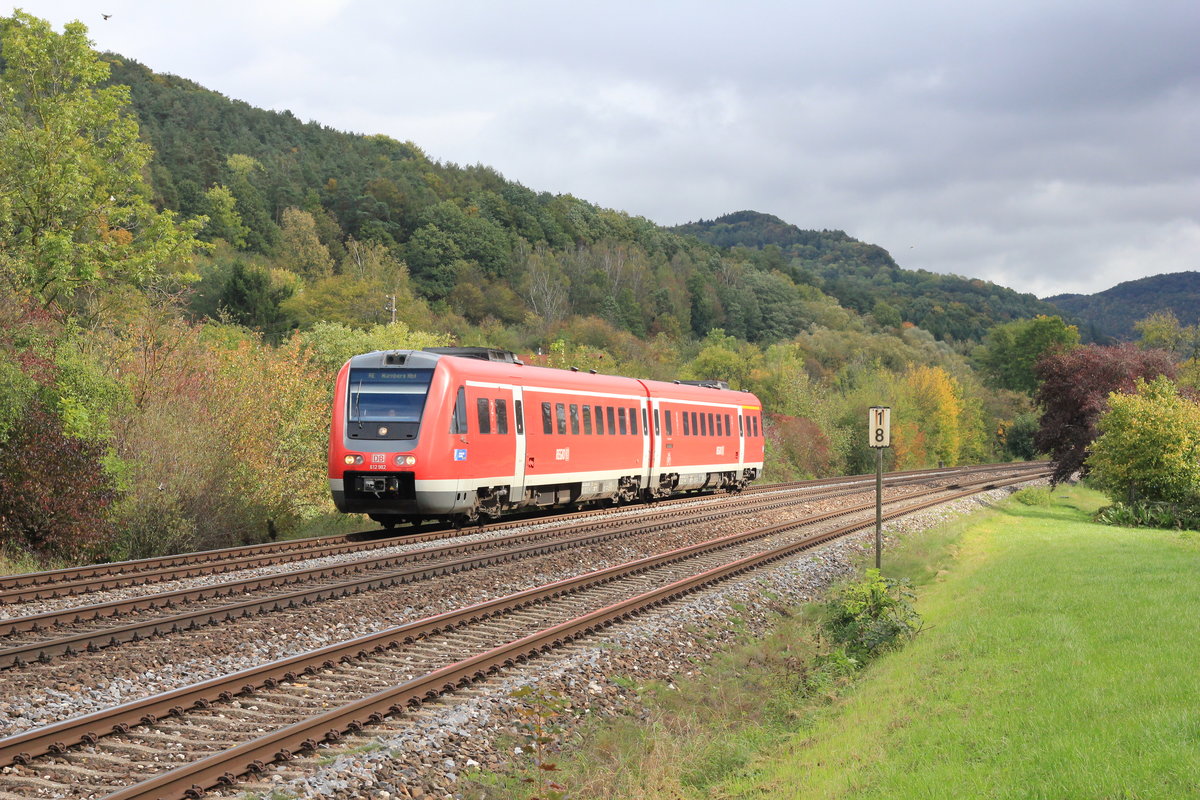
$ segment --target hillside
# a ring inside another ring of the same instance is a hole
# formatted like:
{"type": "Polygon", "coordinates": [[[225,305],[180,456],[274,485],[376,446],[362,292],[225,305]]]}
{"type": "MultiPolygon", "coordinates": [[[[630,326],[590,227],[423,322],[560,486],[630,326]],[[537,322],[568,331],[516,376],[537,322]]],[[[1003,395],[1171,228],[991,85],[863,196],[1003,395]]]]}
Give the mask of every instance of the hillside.
{"type": "MultiPolygon", "coordinates": [[[[981,281],[899,268],[886,251],[836,231],[806,231],[769,215],[745,212],[670,229],[572,197],[534,191],[482,165],[462,166],[432,161],[414,143],[341,132],[282,112],[263,111],[172,75],[158,75],[138,63],[109,54],[113,82],[128,85],[143,136],[155,150],[150,177],[157,204],[187,215],[214,214],[213,187],[227,188],[246,231],[236,249],[247,254],[278,257],[288,208],[303,210],[340,273],[349,242],[376,242],[407,266],[416,295],[479,324],[490,318],[511,325],[533,314],[550,324],[575,316],[596,316],[639,337],[661,333],[699,338],[715,327],[748,342],[780,341],[810,328],[836,303],[888,325],[910,322],[945,340],[979,340],[992,325],[1053,310],[1035,298],[981,281]]],[[[293,298],[283,286],[275,294],[282,311],[257,307],[241,321],[266,329],[283,330],[331,312],[293,298]]],[[[228,260],[210,269],[195,313],[210,316],[233,267],[228,260]]],[[[207,236],[230,238],[220,226],[210,226],[207,236]]],[[[379,289],[380,298],[397,292],[379,289]]]]}
{"type": "Polygon", "coordinates": [[[881,301],[899,312],[900,318],[923,328],[943,339],[980,339],[993,324],[1057,312],[1055,308],[1031,294],[1023,294],[982,280],[900,268],[885,249],[857,240],[841,231],[804,230],[774,216],[752,211],[741,211],[710,220],[679,225],[672,230],[724,248],[747,248],[773,255],[781,269],[798,281],[810,283],[836,298],[842,305],[864,314],[872,313],[881,301]]]}
{"type": "Polygon", "coordinates": [[[1130,340],[1136,338],[1134,323],[1157,311],[1171,311],[1184,326],[1200,323],[1200,272],[1190,271],[1153,276],[1121,283],[1107,290],[1091,295],[1065,294],[1044,299],[1063,312],[1079,319],[1081,330],[1086,340],[1102,342],[1109,339],[1130,340]]]}

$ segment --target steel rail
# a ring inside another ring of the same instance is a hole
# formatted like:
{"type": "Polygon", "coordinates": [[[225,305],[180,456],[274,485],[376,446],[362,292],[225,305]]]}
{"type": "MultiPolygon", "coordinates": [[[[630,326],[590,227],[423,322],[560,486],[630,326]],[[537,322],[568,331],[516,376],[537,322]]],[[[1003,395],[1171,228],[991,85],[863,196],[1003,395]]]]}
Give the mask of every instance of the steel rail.
{"type": "MultiPolygon", "coordinates": [[[[652,521],[622,520],[627,524],[595,532],[596,523],[580,523],[569,529],[594,531],[566,537],[545,532],[524,534],[402,553],[383,559],[365,559],[333,566],[173,592],[0,621],[0,634],[42,630],[64,622],[86,622],[113,618],[134,609],[169,608],[178,603],[245,594],[260,589],[289,585],[364,571],[366,565],[383,567],[484,550],[491,551],[483,554],[372,575],[351,580],[157,618],[8,647],[0,649],[0,670],[23,666],[27,662],[43,661],[60,654],[72,655],[162,634],[197,628],[207,624],[305,605],[320,601],[466,571],[543,554],[644,534],[683,524],[698,524],[729,516],[729,509],[705,507],[700,513],[695,509],[675,509],[661,513],[652,521]],[[505,550],[500,547],[514,544],[520,545],[505,550]]],[[[794,504],[794,498],[783,498],[742,509],[742,513],[758,513],[794,504]]]]}
{"type": "MultiPolygon", "coordinates": [[[[378,693],[164,773],[108,795],[104,800],[141,800],[201,797],[209,787],[234,785],[240,776],[262,772],[270,762],[291,759],[295,754],[317,748],[323,742],[337,742],[346,735],[360,732],[366,725],[377,724],[389,715],[399,714],[426,701],[486,679],[490,675],[686,595],[873,525],[875,520],[856,523],[734,561],[569,620],[378,693]]],[[[982,488],[958,493],[957,498],[1030,479],[1025,477],[992,483],[982,488]]],[[[942,498],[889,514],[888,519],[948,501],[942,498]]]]}
{"type": "MultiPolygon", "coordinates": [[[[740,513],[758,513],[795,503],[790,497],[753,504],[740,499],[723,501],[717,507],[660,509],[636,520],[616,519],[606,525],[610,530],[595,532],[596,523],[579,523],[569,528],[509,535],[505,537],[410,551],[384,558],[362,559],[338,565],[135,598],[0,621],[0,634],[45,630],[64,623],[78,623],[117,618],[120,614],[135,610],[171,608],[180,603],[196,602],[357,573],[402,564],[485,550],[487,554],[424,566],[372,574],[359,578],[155,618],[16,645],[0,649],[0,670],[18,667],[33,661],[45,661],[54,656],[75,654],[242,617],[276,611],[368,591],[624,537],[654,532],[668,525],[701,523],[726,516],[725,505],[752,505],[740,513]],[[520,545],[530,541],[540,543],[500,550],[503,546],[520,545]],[[575,530],[580,534],[564,537],[575,530]]],[[[820,495],[825,499],[839,493],[820,495]]]]}
{"type": "MultiPolygon", "coordinates": [[[[357,540],[350,538],[378,533],[367,531],[342,535],[273,542],[152,558],[0,576],[0,605],[101,590],[126,585],[139,576],[144,584],[200,574],[210,574],[280,563],[348,551],[377,549],[401,543],[425,541],[457,535],[466,535],[477,530],[497,530],[533,524],[555,524],[559,519],[570,520],[585,516],[614,513],[612,509],[601,509],[556,516],[542,515],[502,521],[466,529],[443,527],[368,540],[357,540]],[[224,564],[235,564],[228,568],[220,568],[224,564]]],[[[864,475],[748,487],[745,493],[829,486],[863,481],[864,475]]],[[[916,470],[888,473],[889,479],[950,473],[957,469],[961,472],[999,469],[1003,465],[981,465],[976,467],[932,470],[916,470]]],[[[659,505],[694,501],[698,496],[685,496],[648,505],[659,505]]]]}
{"type": "MultiPolygon", "coordinates": [[[[561,595],[713,551],[856,512],[848,509],[822,515],[817,519],[796,520],[723,537],[534,588],[330,646],[126,704],[117,707],[57,723],[0,740],[0,766],[28,762],[39,755],[61,752],[76,744],[94,742],[105,735],[127,732],[134,726],[181,714],[193,708],[205,708],[214,702],[275,685],[321,669],[415,641],[425,637],[561,595]]],[[[980,482],[978,487],[893,510],[884,515],[889,519],[991,488],[1029,481],[1033,477],[1021,476],[1006,480],[980,482]]],[[[809,547],[872,525],[874,520],[864,520],[801,540],[809,547]]]]}

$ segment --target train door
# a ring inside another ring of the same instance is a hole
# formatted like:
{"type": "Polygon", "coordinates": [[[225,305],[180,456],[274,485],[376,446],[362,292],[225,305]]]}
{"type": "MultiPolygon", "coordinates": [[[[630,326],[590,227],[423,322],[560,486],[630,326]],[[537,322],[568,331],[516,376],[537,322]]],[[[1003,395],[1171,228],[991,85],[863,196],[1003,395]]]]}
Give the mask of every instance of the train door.
{"type": "Polygon", "coordinates": [[[746,463],[745,438],[745,426],[746,420],[743,414],[743,410],[740,406],[737,410],[738,428],[738,444],[737,459],[739,479],[746,463]]]}
{"type": "Polygon", "coordinates": [[[519,385],[512,385],[514,418],[515,450],[513,473],[513,483],[511,487],[509,500],[513,503],[523,502],[525,491],[526,459],[526,438],[523,387],[519,385]]]}
{"type": "Polygon", "coordinates": [[[650,427],[652,423],[648,409],[649,402],[645,399],[640,399],[638,403],[639,412],[641,417],[641,428],[642,440],[640,480],[643,490],[653,486],[654,469],[657,465],[657,460],[651,460],[652,446],[653,440],[650,427]]]}

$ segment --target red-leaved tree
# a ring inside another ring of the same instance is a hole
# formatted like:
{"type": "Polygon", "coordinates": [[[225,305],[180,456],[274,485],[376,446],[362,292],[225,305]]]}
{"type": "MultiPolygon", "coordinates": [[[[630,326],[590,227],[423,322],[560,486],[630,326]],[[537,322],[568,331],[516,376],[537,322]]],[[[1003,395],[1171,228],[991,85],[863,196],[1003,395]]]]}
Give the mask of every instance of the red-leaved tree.
{"type": "Polygon", "coordinates": [[[99,445],[66,435],[58,417],[35,403],[17,420],[8,437],[0,446],[0,539],[15,543],[37,554],[72,559],[93,559],[109,539],[112,531],[104,513],[117,495],[100,466],[102,449],[99,445]]]}
{"type": "Polygon", "coordinates": [[[1036,397],[1042,411],[1039,429],[1035,435],[1035,444],[1040,452],[1049,453],[1056,463],[1051,480],[1055,484],[1063,482],[1076,472],[1083,470],[1089,447],[1098,435],[1097,422],[1108,406],[1108,395],[1114,391],[1133,392],[1137,378],[1150,380],[1162,374],[1174,379],[1175,365],[1170,354],[1162,350],[1142,350],[1131,343],[1110,347],[1091,345],[1048,355],[1039,360],[1036,368],[1041,384],[1036,397]]]}

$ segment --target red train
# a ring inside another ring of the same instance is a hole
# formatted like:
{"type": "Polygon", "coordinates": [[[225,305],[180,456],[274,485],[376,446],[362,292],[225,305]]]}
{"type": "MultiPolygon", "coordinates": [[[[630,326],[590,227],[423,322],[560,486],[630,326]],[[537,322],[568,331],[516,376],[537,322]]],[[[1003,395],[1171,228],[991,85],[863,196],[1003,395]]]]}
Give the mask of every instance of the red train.
{"type": "Polygon", "coordinates": [[[341,512],[364,513],[389,528],[400,522],[436,518],[466,522],[520,510],[657,499],[687,492],[741,489],[761,474],[764,460],[760,401],[751,393],[731,390],[716,382],[670,383],[524,365],[507,352],[485,348],[432,348],[425,350],[378,351],[352,357],[337,374],[329,454],[329,481],[335,505],[341,512]]]}

